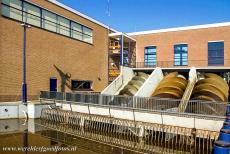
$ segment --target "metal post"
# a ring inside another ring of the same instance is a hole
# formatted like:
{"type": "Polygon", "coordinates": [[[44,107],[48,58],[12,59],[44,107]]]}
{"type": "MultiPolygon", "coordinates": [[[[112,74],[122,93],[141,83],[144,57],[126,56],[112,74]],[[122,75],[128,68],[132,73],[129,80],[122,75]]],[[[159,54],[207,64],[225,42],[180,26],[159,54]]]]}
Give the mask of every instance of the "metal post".
{"type": "Polygon", "coordinates": [[[123,66],[123,34],[121,34],[120,39],[120,65],[123,66]]]}
{"type": "Polygon", "coordinates": [[[130,65],[133,63],[132,62],[132,58],[131,47],[131,43],[129,39],[128,55],[128,64],[126,64],[130,67],[134,67],[130,65]]]}
{"type": "Polygon", "coordinates": [[[21,77],[23,77],[22,82],[22,103],[23,105],[27,105],[27,91],[26,76],[26,29],[32,27],[30,26],[25,23],[24,23],[20,25],[23,27],[23,53],[22,58],[23,56],[23,73],[22,71],[23,76],[21,77]]]}

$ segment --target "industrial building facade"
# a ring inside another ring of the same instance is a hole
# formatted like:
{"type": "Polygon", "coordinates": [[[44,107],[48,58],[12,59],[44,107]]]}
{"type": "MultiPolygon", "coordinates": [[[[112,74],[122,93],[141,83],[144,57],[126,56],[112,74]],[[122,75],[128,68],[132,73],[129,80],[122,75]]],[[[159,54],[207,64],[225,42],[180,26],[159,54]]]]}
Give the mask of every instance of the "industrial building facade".
{"type": "Polygon", "coordinates": [[[41,90],[67,91],[65,92],[78,90],[81,91],[87,90],[100,91],[105,88],[108,82],[108,27],[58,2],[54,0],[33,0],[29,1],[15,0],[1,0],[0,34],[0,71],[0,101],[10,101],[21,100],[22,74],[23,29],[20,24],[24,22],[32,26],[26,30],[27,41],[26,39],[26,67],[28,100],[37,99],[41,90]]]}
{"type": "Polygon", "coordinates": [[[103,24],[55,0],[0,0],[1,4],[0,31],[0,85],[0,101],[12,101],[21,100],[23,57],[23,27],[19,24],[24,23],[32,26],[26,30],[26,68],[28,99],[30,100],[37,99],[41,91],[57,91],[61,92],[78,91],[101,91],[119,75],[120,65],[126,64],[135,67],[150,67],[154,69],[156,66],[163,67],[188,67],[192,66],[201,67],[215,66],[230,67],[230,23],[224,23],[168,29],[130,33],[127,35],[114,30],[103,24]]]}
{"type": "Polygon", "coordinates": [[[152,67],[156,66],[165,67],[180,67],[182,66],[187,67],[194,66],[198,67],[219,66],[230,66],[230,23],[220,23],[216,24],[212,24],[194,26],[175,28],[165,29],[148,31],[129,33],[130,36],[136,40],[136,47],[137,67],[152,67]]]}

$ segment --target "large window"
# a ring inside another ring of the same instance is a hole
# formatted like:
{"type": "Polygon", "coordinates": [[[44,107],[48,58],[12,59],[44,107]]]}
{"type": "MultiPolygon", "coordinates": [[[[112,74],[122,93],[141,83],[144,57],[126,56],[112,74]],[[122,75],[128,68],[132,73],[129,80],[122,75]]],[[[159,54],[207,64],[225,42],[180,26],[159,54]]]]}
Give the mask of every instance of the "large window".
{"type": "Polygon", "coordinates": [[[18,0],[2,0],[2,4],[1,11],[3,16],[17,20],[38,27],[66,36],[92,44],[93,42],[93,30],[83,25],[68,19],[55,13],[49,11],[45,9],[33,4],[26,1],[18,0]]]}
{"type": "Polygon", "coordinates": [[[220,42],[208,42],[208,65],[212,66],[213,65],[224,65],[224,42],[222,41],[220,42]]]}
{"type": "Polygon", "coordinates": [[[184,66],[188,65],[188,45],[186,44],[176,44],[178,45],[174,45],[174,65],[177,66],[184,66]]]}
{"type": "Polygon", "coordinates": [[[145,47],[145,54],[144,58],[145,66],[156,66],[156,46],[147,46],[149,47],[145,47]]]}
{"type": "Polygon", "coordinates": [[[91,90],[92,88],[92,81],[78,80],[71,80],[71,89],[74,90],[91,90]]]}

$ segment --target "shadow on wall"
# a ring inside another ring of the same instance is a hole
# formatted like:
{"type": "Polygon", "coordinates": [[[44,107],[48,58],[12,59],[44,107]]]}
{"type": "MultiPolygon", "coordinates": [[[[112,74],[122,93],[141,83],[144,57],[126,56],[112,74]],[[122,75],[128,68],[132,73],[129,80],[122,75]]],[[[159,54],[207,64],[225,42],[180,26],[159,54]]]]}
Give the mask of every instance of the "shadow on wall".
{"type": "Polygon", "coordinates": [[[58,68],[55,64],[53,65],[59,74],[61,79],[61,92],[65,92],[65,86],[66,86],[70,89],[71,89],[70,82],[71,74],[67,72],[68,73],[64,73],[60,68],[58,68]]]}

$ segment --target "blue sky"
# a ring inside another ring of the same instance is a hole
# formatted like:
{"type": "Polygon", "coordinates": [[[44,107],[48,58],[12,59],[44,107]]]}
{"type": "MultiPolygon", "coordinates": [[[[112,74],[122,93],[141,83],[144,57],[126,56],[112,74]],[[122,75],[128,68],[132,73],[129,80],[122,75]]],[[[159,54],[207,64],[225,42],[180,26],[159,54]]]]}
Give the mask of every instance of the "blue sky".
{"type": "Polygon", "coordinates": [[[173,27],[188,26],[193,25],[214,23],[221,22],[230,22],[230,0],[109,0],[110,2],[109,9],[110,7],[110,18],[106,13],[108,9],[108,0],[58,0],[61,2],[91,17],[116,29],[120,31],[127,32],[131,32],[147,30],[167,28],[173,27]]]}

